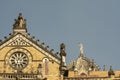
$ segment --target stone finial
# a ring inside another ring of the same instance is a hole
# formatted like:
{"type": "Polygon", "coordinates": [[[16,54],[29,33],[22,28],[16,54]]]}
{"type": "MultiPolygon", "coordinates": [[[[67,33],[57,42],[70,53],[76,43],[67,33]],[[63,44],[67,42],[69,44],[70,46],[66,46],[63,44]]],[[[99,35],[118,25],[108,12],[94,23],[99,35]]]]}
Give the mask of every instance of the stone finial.
{"type": "Polygon", "coordinates": [[[47,49],[50,47],[48,46],[44,47],[47,49]]]}
{"type": "Polygon", "coordinates": [[[108,72],[108,74],[109,76],[114,75],[116,74],[114,72],[111,65],[110,68],[108,72]]]}
{"type": "Polygon", "coordinates": [[[61,43],[60,48],[61,50],[65,49],[65,44],[63,43],[61,43]]]}
{"type": "Polygon", "coordinates": [[[51,49],[50,52],[53,52],[54,50],[55,49],[51,49]]]}
{"type": "Polygon", "coordinates": [[[65,45],[63,42],[60,46],[60,51],[61,55],[66,56],[65,45]]]}

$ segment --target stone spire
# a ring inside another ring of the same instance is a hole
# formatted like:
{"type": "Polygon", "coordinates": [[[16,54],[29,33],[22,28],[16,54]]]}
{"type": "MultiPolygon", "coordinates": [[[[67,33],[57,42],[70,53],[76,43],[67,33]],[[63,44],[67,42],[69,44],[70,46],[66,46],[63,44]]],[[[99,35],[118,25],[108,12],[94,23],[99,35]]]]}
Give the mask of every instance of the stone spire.
{"type": "Polygon", "coordinates": [[[84,55],[83,50],[83,46],[80,42],[79,44],[80,53],[80,57],[82,57],[84,56],[83,53],[84,55]]]}
{"type": "Polygon", "coordinates": [[[27,34],[26,21],[27,20],[23,18],[22,13],[19,13],[18,19],[15,19],[15,23],[13,25],[13,32],[14,34],[19,33],[21,33],[25,35],[27,34]]]}

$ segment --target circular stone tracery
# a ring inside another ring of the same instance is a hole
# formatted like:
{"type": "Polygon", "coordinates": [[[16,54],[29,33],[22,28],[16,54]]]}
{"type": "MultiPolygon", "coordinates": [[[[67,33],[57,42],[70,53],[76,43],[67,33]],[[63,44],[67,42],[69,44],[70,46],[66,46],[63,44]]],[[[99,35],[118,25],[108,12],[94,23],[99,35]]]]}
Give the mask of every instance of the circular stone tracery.
{"type": "Polygon", "coordinates": [[[12,54],[9,59],[9,63],[11,66],[13,68],[17,70],[21,70],[27,66],[28,65],[28,61],[29,61],[28,57],[25,53],[21,52],[16,52],[12,54]]]}

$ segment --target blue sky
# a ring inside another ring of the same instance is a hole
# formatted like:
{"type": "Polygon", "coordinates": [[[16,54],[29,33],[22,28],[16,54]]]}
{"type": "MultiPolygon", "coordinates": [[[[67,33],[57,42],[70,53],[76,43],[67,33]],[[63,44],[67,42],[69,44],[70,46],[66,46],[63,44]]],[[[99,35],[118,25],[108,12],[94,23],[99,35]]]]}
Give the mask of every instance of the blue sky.
{"type": "Polygon", "coordinates": [[[66,44],[66,45],[67,59],[66,57],[67,64],[78,57],[80,53],[78,43],[80,42],[83,44],[85,56],[89,58],[94,60],[101,68],[102,69],[104,64],[108,70],[110,65],[112,65],[114,70],[120,70],[120,62],[119,64],[120,56],[120,35],[119,37],[120,31],[120,0],[28,0],[30,1],[24,0],[0,0],[0,39],[4,40],[4,36],[8,36],[12,31],[12,26],[14,22],[14,20],[18,15],[21,11],[23,15],[27,20],[27,26],[28,32],[32,35],[36,37],[36,39],[40,39],[40,43],[45,42],[45,44],[50,46],[50,50],[53,47],[55,52],[59,52],[59,46],[62,42],[66,44]]]}

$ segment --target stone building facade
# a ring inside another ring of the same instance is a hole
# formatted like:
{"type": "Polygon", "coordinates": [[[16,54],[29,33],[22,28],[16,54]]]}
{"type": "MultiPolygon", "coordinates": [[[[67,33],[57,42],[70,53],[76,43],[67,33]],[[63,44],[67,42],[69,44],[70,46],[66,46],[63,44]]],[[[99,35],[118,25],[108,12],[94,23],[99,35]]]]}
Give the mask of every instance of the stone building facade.
{"type": "Polygon", "coordinates": [[[91,60],[84,55],[83,46],[84,45],[80,44],[80,54],[78,58],[73,61],[67,66],[66,63],[66,48],[64,43],[61,43],[60,46],[60,51],[55,53],[52,51],[55,49],[47,49],[50,47],[44,45],[44,42],[40,43],[39,44],[39,40],[37,40],[33,39],[36,37],[32,36],[32,38],[29,33],[27,31],[26,19],[24,19],[24,18],[21,13],[20,13],[17,19],[15,19],[15,21],[13,25],[13,32],[9,34],[9,37],[3,37],[5,38],[4,40],[0,40],[0,80],[120,80],[120,71],[114,71],[111,66],[109,70],[108,71],[104,69],[105,70],[100,70],[99,66],[93,61],[95,60],[91,60]]]}
{"type": "Polygon", "coordinates": [[[111,68],[113,67],[111,65],[109,70],[107,70],[105,69],[105,65],[103,70],[100,70],[100,67],[93,61],[95,60],[90,60],[89,58],[85,57],[83,50],[83,47],[81,43],[80,45],[80,54],[78,58],[69,64],[67,69],[69,70],[67,71],[66,72],[64,79],[65,80],[120,80],[120,71],[115,71],[111,68]]]}
{"type": "Polygon", "coordinates": [[[40,80],[44,79],[53,80],[60,80],[62,77],[61,73],[62,75],[65,69],[66,71],[66,66],[65,57],[66,57],[65,46],[63,42],[60,46],[60,50],[62,50],[58,54],[53,52],[53,49],[49,50],[49,46],[45,46],[44,43],[39,43],[39,40],[35,40],[34,38],[36,37],[32,36],[32,38],[29,33],[27,31],[26,21],[23,17],[21,13],[20,13],[17,19],[15,19],[15,23],[13,25],[13,32],[9,34],[9,37],[5,37],[5,40],[0,40],[0,80],[20,80],[40,80]],[[61,55],[58,55],[59,54],[61,55]]]}

